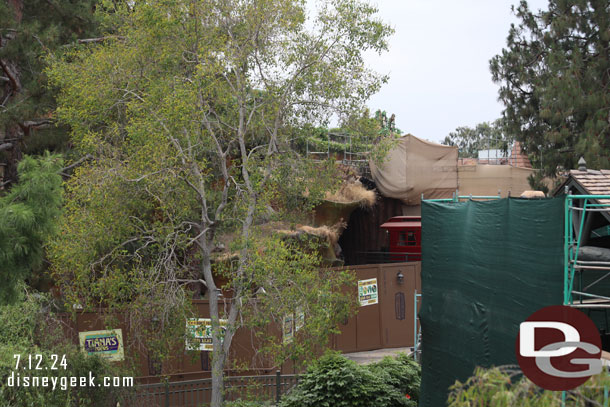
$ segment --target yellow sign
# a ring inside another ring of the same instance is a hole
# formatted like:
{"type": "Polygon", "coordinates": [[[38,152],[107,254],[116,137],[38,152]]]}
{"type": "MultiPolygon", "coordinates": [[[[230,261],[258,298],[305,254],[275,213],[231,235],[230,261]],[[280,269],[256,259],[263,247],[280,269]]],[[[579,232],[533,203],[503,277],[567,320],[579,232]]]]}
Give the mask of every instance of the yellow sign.
{"type": "Polygon", "coordinates": [[[283,318],[283,343],[285,344],[290,343],[293,341],[294,335],[294,329],[293,322],[294,324],[293,314],[289,314],[283,318]]]}
{"type": "MultiPolygon", "coordinates": [[[[212,328],[211,319],[207,318],[189,318],[186,323],[187,335],[186,346],[187,350],[213,351],[212,334],[212,328]]],[[[220,319],[220,327],[223,332],[226,330],[227,323],[227,319],[220,319]]]]}
{"type": "Polygon", "coordinates": [[[378,291],[377,278],[362,280],[358,281],[358,293],[360,306],[364,306],[376,304],[378,303],[378,291]]]}
{"type": "Polygon", "coordinates": [[[121,329],[116,329],[112,330],[105,330],[95,331],[79,332],[79,340],[81,348],[83,351],[90,355],[95,354],[111,361],[119,361],[124,360],[124,349],[121,329]]]}

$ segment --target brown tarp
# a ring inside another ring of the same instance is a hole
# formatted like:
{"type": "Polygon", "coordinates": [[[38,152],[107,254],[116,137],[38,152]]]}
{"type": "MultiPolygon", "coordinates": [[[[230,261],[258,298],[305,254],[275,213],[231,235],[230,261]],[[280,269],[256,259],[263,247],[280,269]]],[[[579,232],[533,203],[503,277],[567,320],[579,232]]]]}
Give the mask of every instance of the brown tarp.
{"type": "Polygon", "coordinates": [[[532,190],[527,180],[529,174],[534,174],[536,170],[529,168],[514,167],[509,165],[493,165],[480,164],[476,165],[470,165],[458,166],[458,180],[459,195],[477,195],[482,196],[497,195],[499,190],[502,197],[507,197],[509,190],[512,197],[519,197],[525,190],[532,190]]]}
{"type": "Polygon", "coordinates": [[[370,161],[370,169],[378,189],[384,196],[399,199],[407,205],[419,205],[423,193],[425,199],[451,198],[458,186],[458,177],[457,164],[458,152],[457,147],[446,146],[422,140],[411,135],[407,135],[400,138],[398,144],[388,154],[383,164],[377,166],[374,162],[370,161]]]}

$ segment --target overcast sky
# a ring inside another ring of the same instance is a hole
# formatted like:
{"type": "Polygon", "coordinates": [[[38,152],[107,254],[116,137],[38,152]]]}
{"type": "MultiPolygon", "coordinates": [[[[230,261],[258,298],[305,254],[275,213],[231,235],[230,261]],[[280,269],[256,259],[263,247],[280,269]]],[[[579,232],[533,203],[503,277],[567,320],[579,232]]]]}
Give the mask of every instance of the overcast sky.
{"type": "MultiPolygon", "coordinates": [[[[519,0],[372,0],[379,8],[380,17],[395,28],[396,32],[390,42],[390,50],[380,57],[374,54],[367,56],[368,65],[378,72],[390,75],[390,81],[369,101],[370,110],[383,109],[390,115],[396,113],[396,125],[404,132],[433,141],[440,141],[458,126],[473,126],[481,122],[494,120],[500,117],[503,106],[497,99],[498,86],[492,82],[488,61],[504,47],[511,22],[517,22],[517,18],[511,13],[511,4],[517,4],[519,0]]],[[[547,8],[548,0],[529,0],[530,8],[535,10],[547,8]]]]}

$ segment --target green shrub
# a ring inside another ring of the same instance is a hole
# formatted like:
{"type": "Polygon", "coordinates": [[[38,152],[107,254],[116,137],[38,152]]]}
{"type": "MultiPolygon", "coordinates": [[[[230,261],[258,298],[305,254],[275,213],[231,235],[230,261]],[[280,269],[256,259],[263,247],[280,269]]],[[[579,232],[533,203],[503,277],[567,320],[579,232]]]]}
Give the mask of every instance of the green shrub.
{"type": "Polygon", "coordinates": [[[402,394],[407,395],[416,402],[419,401],[421,377],[421,366],[405,353],[399,353],[396,358],[386,357],[379,362],[368,365],[369,370],[377,375],[387,375],[386,382],[395,388],[399,390],[402,394]]]}
{"type": "MultiPolygon", "coordinates": [[[[496,367],[488,369],[477,368],[473,376],[463,383],[458,381],[450,388],[451,392],[448,399],[448,407],[562,407],[562,392],[544,390],[534,384],[528,379],[521,375],[520,371],[511,367],[496,367]]],[[[610,375],[606,371],[591,378],[584,384],[573,390],[567,392],[565,406],[604,406],[604,388],[610,387],[610,375]]]]}
{"type": "MultiPolygon", "coordinates": [[[[415,407],[417,403],[412,396],[404,392],[393,384],[401,385],[400,371],[409,369],[419,376],[419,370],[411,368],[399,361],[395,364],[386,360],[378,363],[373,367],[361,366],[335,353],[331,353],[322,357],[309,368],[297,387],[283,398],[280,407],[398,407],[402,406],[415,407]],[[381,366],[392,364],[392,373],[383,371],[381,366]]],[[[418,381],[404,380],[404,384],[418,381]]]]}

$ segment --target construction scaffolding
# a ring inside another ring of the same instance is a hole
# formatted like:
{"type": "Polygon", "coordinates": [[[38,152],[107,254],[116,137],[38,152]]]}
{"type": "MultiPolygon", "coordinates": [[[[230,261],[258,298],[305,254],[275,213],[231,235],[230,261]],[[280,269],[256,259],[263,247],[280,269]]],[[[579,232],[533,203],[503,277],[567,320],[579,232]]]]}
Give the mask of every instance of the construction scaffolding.
{"type": "Polygon", "coordinates": [[[564,266],[564,305],[580,308],[610,308],[610,293],[601,293],[597,290],[600,286],[610,275],[610,261],[602,260],[584,260],[580,259],[583,240],[587,239],[590,232],[585,226],[588,218],[593,212],[605,212],[610,213],[610,195],[573,195],[566,193],[565,209],[564,266]],[[591,274],[597,274],[592,278],[585,278],[591,274]]]}
{"type": "MultiPolygon", "coordinates": [[[[325,151],[315,151],[310,148],[310,143],[308,139],[306,139],[306,153],[307,157],[313,156],[314,159],[330,159],[333,153],[341,157],[338,161],[345,165],[349,165],[358,169],[362,175],[366,175],[370,176],[370,171],[368,167],[368,159],[370,152],[368,151],[356,151],[352,138],[353,135],[336,133],[328,133],[327,147],[325,151]],[[342,151],[336,151],[331,148],[333,143],[342,146],[342,151]]],[[[366,145],[370,144],[370,140],[365,140],[364,143],[366,145]]],[[[316,145],[311,145],[315,149],[316,145]]]]}

